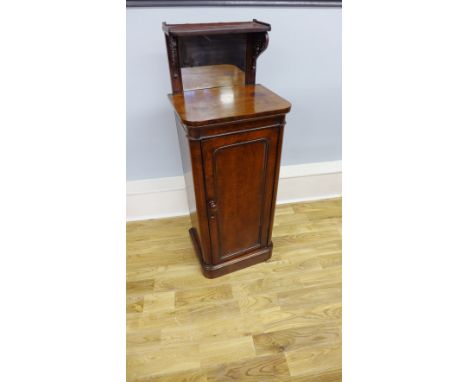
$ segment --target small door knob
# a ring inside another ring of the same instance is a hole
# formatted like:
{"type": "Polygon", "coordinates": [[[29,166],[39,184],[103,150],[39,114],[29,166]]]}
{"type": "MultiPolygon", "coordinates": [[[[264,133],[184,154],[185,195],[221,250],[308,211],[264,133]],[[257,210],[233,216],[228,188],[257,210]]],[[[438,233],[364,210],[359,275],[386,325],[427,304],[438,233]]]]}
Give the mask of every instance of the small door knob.
{"type": "Polygon", "coordinates": [[[215,209],[217,206],[215,201],[212,200],[208,202],[208,204],[211,209],[215,209]]]}
{"type": "Polygon", "coordinates": [[[210,206],[211,211],[209,212],[209,216],[211,220],[214,220],[215,218],[216,208],[217,206],[215,201],[211,200],[208,203],[209,208],[210,206]]]}

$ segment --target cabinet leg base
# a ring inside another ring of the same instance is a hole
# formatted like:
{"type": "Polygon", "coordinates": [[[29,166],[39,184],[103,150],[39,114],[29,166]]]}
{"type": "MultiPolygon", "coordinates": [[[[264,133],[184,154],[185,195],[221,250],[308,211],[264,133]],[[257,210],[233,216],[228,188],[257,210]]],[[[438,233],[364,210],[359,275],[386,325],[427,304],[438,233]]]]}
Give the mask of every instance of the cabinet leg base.
{"type": "Polygon", "coordinates": [[[220,264],[212,265],[205,263],[202,256],[201,248],[196,230],[192,227],[189,232],[196,254],[200,263],[203,275],[208,278],[215,278],[250,266],[267,260],[272,256],[272,246],[260,248],[253,251],[240,257],[232,259],[220,264]]]}

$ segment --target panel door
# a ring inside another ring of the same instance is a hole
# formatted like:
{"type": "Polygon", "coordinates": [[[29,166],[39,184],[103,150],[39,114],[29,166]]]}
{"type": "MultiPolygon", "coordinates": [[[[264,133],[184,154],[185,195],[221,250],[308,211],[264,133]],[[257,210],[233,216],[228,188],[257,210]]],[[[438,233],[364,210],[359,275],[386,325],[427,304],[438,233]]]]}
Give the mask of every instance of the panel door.
{"type": "Polygon", "coordinates": [[[204,161],[208,216],[212,249],[212,262],[216,264],[242,255],[256,249],[267,245],[275,177],[275,169],[277,154],[278,128],[273,127],[267,129],[224,136],[205,140],[202,144],[203,157],[204,161]]]}

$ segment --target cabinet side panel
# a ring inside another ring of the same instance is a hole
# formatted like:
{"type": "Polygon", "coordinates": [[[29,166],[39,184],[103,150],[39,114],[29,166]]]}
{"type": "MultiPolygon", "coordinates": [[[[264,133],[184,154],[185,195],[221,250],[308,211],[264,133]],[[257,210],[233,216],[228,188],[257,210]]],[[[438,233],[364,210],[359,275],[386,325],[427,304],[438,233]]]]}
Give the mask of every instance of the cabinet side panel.
{"type": "Polygon", "coordinates": [[[203,261],[209,265],[211,262],[211,244],[210,233],[208,224],[206,195],[205,188],[205,176],[201,145],[201,141],[188,140],[190,151],[190,155],[192,166],[192,173],[193,185],[196,209],[196,214],[192,215],[194,219],[196,219],[198,226],[198,235],[200,240],[200,244],[202,252],[203,261]]]}
{"type": "Polygon", "coordinates": [[[277,127],[278,131],[278,136],[277,143],[275,149],[276,153],[275,158],[275,165],[274,174],[271,180],[273,184],[272,190],[271,203],[271,207],[269,210],[269,224],[268,228],[267,241],[268,245],[272,245],[272,241],[271,241],[274,219],[276,203],[280,169],[283,138],[284,126],[284,116],[281,123],[282,124],[277,127]]]}
{"type": "Polygon", "coordinates": [[[211,248],[208,225],[206,218],[206,208],[204,182],[204,174],[201,153],[200,142],[196,141],[190,141],[187,136],[184,127],[176,114],[175,114],[182,161],[187,194],[190,216],[193,228],[196,230],[200,243],[202,256],[205,263],[209,263],[211,256],[211,248]]]}
{"type": "Polygon", "coordinates": [[[189,209],[192,225],[199,233],[199,228],[197,216],[194,186],[192,169],[192,165],[188,140],[185,130],[175,112],[175,117],[177,128],[178,137],[183,169],[186,188],[189,209]]]}

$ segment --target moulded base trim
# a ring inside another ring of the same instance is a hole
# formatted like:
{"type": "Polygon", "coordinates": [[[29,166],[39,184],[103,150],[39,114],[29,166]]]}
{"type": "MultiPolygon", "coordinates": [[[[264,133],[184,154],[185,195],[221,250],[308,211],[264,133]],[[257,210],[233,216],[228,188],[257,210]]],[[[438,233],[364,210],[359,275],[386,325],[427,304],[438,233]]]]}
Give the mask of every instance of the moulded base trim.
{"type": "Polygon", "coordinates": [[[254,250],[251,252],[219,264],[214,265],[206,264],[203,259],[200,245],[196,229],[192,228],[189,231],[193,246],[201,266],[203,275],[208,278],[215,278],[250,266],[267,260],[272,257],[272,246],[264,247],[254,250]]]}

